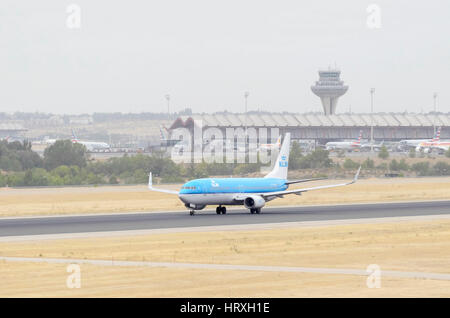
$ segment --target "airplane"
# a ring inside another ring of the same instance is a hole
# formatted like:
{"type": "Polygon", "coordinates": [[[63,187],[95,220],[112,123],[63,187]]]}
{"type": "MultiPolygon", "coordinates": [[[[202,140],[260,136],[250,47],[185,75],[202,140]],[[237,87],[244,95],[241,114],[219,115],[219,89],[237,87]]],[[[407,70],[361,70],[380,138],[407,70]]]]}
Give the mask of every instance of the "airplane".
{"type": "Polygon", "coordinates": [[[344,186],[349,185],[356,182],[360,172],[361,168],[360,166],[352,181],[344,183],[289,190],[286,189],[292,184],[299,183],[318,180],[319,179],[308,179],[287,181],[288,165],[288,161],[290,149],[290,133],[286,133],[281,149],[272,171],[262,178],[207,178],[197,179],[189,181],[182,186],[180,191],[169,190],[153,187],[152,178],[152,174],[150,171],[148,186],[149,190],[177,195],[180,199],[190,211],[190,215],[194,215],[196,210],[202,210],[208,205],[217,205],[216,214],[226,214],[226,205],[242,205],[249,210],[251,214],[260,214],[261,210],[267,202],[277,198],[281,198],[286,195],[293,194],[299,195],[304,192],[309,191],[344,186]]]}
{"type": "Polygon", "coordinates": [[[88,151],[109,151],[111,146],[104,142],[86,141],[82,141],[77,138],[73,129],[72,130],[72,143],[76,143],[84,145],[88,151]]]}
{"type": "Polygon", "coordinates": [[[167,135],[166,137],[166,132],[164,132],[164,128],[167,132],[167,129],[162,125],[160,125],[159,128],[160,134],[160,138],[161,142],[169,140],[168,139],[167,135]]]}
{"type": "Polygon", "coordinates": [[[235,144],[234,139],[225,138],[227,139],[215,139],[208,141],[203,145],[209,147],[209,149],[223,148],[223,151],[233,151],[237,153],[246,153],[246,145],[242,142],[243,143],[237,142],[235,144]]]}
{"type": "Polygon", "coordinates": [[[435,142],[440,140],[440,133],[441,127],[439,127],[432,139],[408,139],[400,140],[399,144],[400,146],[400,148],[407,150],[411,148],[417,148],[421,143],[428,142],[435,142]]]}
{"type": "Polygon", "coordinates": [[[425,142],[420,143],[416,148],[416,151],[422,151],[425,153],[429,153],[433,151],[434,150],[436,150],[440,152],[447,152],[450,147],[450,140],[440,140],[440,128],[439,128],[436,133],[435,137],[431,141],[425,142]]]}
{"type": "Polygon", "coordinates": [[[329,142],[325,144],[326,151],[327,150],[345,150],[350,151],[359,150],[361,147],[361,145],[362,131],[360,131],[358,139],[355,141],[347,141],[329,142]]]}
{"type": "Polygon", "coordinates": [[[429,142],[424,142],[420,144],[419,145],[416,149],[416,151],[422,151],[422,149],[424,153],[429,153],[433,151],[435,149],[440,152],[442,153],[448,151],[450,147],[450,141],[448,140],[443,140],[445,141],[429,142]]]}
{"type": "Polygon", "coordinates": [[[281,144],[281,137],[280,135],[275,143],[261,144],[259,146],[259,150],[276,150],[280,148],[281,144]]]}
{"type": "Polygon", "coordinates": [[[41,141],[41,144],[49,145],[53,145],[57,140],[58,139],[52,139],[47,136],[41,141]]]}
{"type": "Polygon", "coordinates": [[[374,151],[380,151],[381,148],[384,144],[384,140],[379,143],[373,143],[373,145],[370,141],[368,142],[362,143],[360,147],[361,152],[367,152],[372,150],[373,147],[374,151]]]}

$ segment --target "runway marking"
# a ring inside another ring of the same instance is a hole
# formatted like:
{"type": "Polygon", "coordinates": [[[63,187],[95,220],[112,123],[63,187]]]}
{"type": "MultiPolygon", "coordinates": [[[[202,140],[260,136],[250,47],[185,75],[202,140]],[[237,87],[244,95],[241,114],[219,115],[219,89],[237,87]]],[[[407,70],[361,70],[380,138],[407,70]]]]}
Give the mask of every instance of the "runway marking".
{"type": "MultiPolygon", "coordinates": [[[[61,264],[85,264],[101,266],[136,267],[153,267],[193,269],[220,270],[230,270],[274,272],[308,273],[319,274],[329,274],[346,275],[367,276],[370,274],[366,270],[352,269],[328,268],[300,267],[272,266],[242,265],[216,264],[188,263],[164,262],[132,261],[99,260],[79,259],[42,258],[12,257],[0,257],[0,261],[11,262],[29,262],[38,263],[61,264]]],[[[392,270],[381,270],[381,276],[401,278],[440,280],[450,281],[450,274],[422,272],[394,271],[392,270]]]]}
{"type": "Polygon", "coordinates": [[[450,219],[450,214],[440,214],[436,215],[411,216],[393,217],[371,218],[346,219],[310,221],[270,223],[242,224],[208,226],[182,227],[141,230],[127,230],[107,231],[91,232],[71,233],[49,234],[44,234],[13,236],[8,236],[0,237],[0,242],[10,242],[31,241],[48,240],[65,239],[88,238],[114,237],[123,236],[139,236],[159,234],[184,233],[203,232],[228,231],[247,231],[262,230],[283,229],[299,227],[318,227],[342,225],[373,224],[414,221],[424,221],[450,219]]]}

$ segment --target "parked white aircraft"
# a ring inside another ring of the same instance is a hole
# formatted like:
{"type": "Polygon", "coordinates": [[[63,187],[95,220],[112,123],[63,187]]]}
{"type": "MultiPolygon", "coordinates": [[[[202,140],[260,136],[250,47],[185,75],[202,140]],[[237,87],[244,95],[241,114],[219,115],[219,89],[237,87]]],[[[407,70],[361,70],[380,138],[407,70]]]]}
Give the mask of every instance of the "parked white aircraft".
{"type": "Polygon", "coordinates": [[[416,151],[418,147],[418,151],[424,151],[425,153],[429,153],[433,151],[434,150],[436,150],[440,152],[447,152],[450,147],[450,141],[440,141],[438,142],[425,142],[420,144],[416,149],[416,151]]]}
{"type": "Polygon", "coordinates": [[[259,150],[276,150],[280,149],[281,145],[281,137],[280,135],[275,143],[261,144],[259,146],[259,150]]]}
{"type": "Polygon", "coordinates": [[[47,135],[40,143],[46,145],[51,145],[55,143],[58,139],[49,138],[47,135]]]}
{"type": "Polygon", "coordinates": [[[354,141],[348,141],[330,142],[326,143],[325,146],[326,150],[343,150],[352,151],[359,150],[361,146],[362,131],[361,130],[358,139],[354,141]]]}
{"type": "Polygon", "coordinates": [[[373,143],[373,145],[370,141],[368,142],[362,143],[360,147],[360,151],[363,152],[368,152],[372,150],[372,149],[375,151],[380,151],[381,147],[384,145],[384,141],[382,141],[379,143],[373,143]]]}
{"type": "Polygon", "coordinates": [[[110,145],[104,142],[88,141],[82,141],[77,138],[74,131],[72,129],[72,142],[84,145],[88,151],[110,151],[111,148],[110,145]]]}
{"type": "Polygon", "coordinates": [[[439,129],[436,134],[435,138],[434,138],[430,141],[421,143],[416,147],[416,151],[422,151],[426,153],[430,153],[434,151],[442,152],[446,152],[450,147],[450,140],[440,140],[440,129],[439,129]]]}
{"type": "Polygon", "coordinates": [[[399,143],[400,147],[405,149],[412,148],[416,148],[416,150],[418,150],[417,147],[422,143],[431,142],[435,142],[440,140],[440,132],[441,128],[439,127],[435,135],[432,139],[405,139],[400,141],[399,143]]]}

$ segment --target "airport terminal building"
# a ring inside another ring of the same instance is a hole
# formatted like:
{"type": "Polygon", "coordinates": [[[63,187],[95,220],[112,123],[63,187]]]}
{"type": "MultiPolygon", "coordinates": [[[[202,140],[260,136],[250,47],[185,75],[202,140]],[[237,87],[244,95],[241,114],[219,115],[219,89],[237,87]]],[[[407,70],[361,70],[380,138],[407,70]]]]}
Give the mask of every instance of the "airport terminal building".
{"type": "Polygon", "coordinates": [[[338,114],[334,115],[314,114],[270,113],[249,112],[248,114],[223,112],[211,114],[198,114],[190,116],[183,116],[176,119],[169,128],[171,130],[183,127],[193,130],[195,123],[201,123],[203,128],[214,127],[221,129],[225,135],[226,128],[242,128],[246,127],[261,128],[272,128],[279,128],[280,133],[290,132],[292,139],[303,140],[314,140],[320,143],[331,141],[357,138],[361,130],[365,139],[369,139],[371,126],[373,126],[375,140],[394,141],[405,139],[425,139],[433,137],[434,127],[441,127],[441,139],[450,139],[450,114],[439,114],[385,113],[363,114],[338,114]]]}
{"type": "Polygon", "coordinates": [[[20,123],[10,122],[0,122],[0,138],[15,137],[22,137],[23,133],[27,131],[27,129],[23,127],[20,123]]]}

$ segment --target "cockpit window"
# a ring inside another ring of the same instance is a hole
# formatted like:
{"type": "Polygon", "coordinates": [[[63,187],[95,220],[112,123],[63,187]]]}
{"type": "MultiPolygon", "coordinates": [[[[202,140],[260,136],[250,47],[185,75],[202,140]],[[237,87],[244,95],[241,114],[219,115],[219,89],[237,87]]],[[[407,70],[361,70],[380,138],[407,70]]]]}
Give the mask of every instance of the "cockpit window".
{"type": "Polygon", "coordinates": [[[192,187],[186,186],[184,187],[181,188],[183,189],[190,190],[194,190],[197,188],[194,186],[190,186],[192,187]]]}

